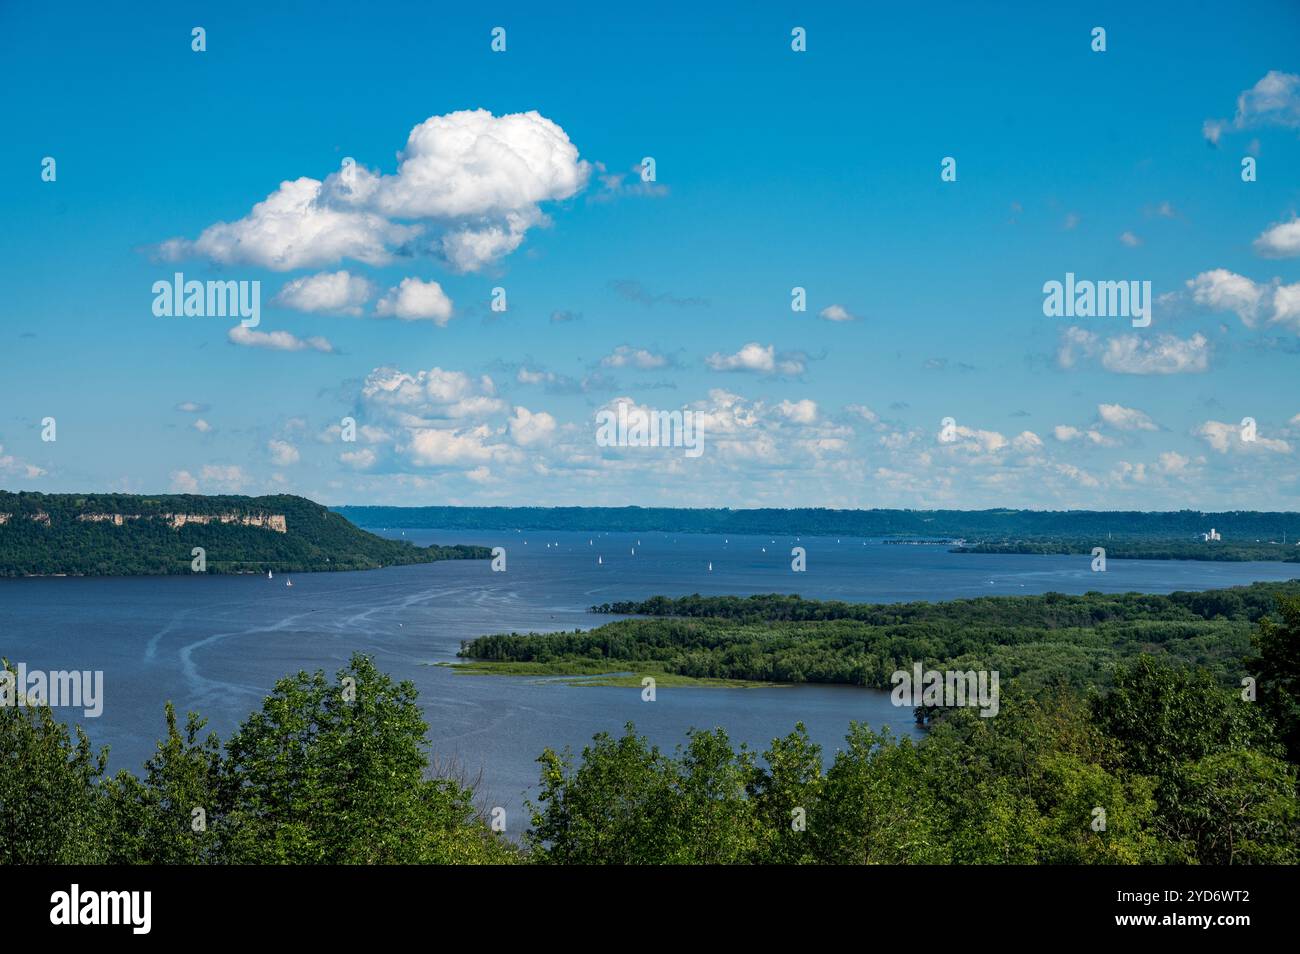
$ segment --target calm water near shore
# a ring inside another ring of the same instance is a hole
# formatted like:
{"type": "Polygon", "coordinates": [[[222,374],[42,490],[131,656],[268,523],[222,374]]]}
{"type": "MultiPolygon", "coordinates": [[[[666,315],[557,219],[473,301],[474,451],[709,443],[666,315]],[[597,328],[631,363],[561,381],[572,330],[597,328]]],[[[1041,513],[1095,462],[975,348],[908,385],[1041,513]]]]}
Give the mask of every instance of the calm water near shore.
{"type": "Polygon", "coordinates": [[[482,776],[481,793],[486,804],[506,806],[511,830],[523,827],[522,800],[536,793],[536,756],[547,746],[580,748],[597,731],[618,732],[627,720],[667,749],[684,740],[687,729],[720,727],[759,750],[802,719],[815,739],[832,752],[852,719],[914,735],[910,709],[893,707],[886,692],[827,686],[733,689],[660,687],[656,703],[642,703],[639,688],[573,687],[556,680],[459,675],[436,663],[453,661],[462,640],[489,633],[568,630],[594,627],[612,618],[586,612],[592,604],[657,595],[782,593],[859,602],[942,600],[986,595],[1197,590],[1300,577],[1297,564],[1110,560],[1106,573],[1092,573],[1088,556],[954,555],[941,546],[890,545],[847,538],[726,537],[710,535],[403,531],[370,529],[417,543],[475,543],[508,548],[508,572],[492,573],[486,561],[451,562],[351,573],[291,574],[294,586],[257,576],[0,579],[0,655],[35,669],[104,670],[104,715],[84,721],[79,710],[58,710],[68,721],[82,721],[95,743],[111,745],[110,768],[138,771],[163,731],[163,702],[199,711],[224,738],[263,698],[278,678],[300,669],[337,670],[356,649],[373,654],[381,668],[418,686],[434,753],[482,776]],[[790,572],[790,549],[797,544],[807,549],[807,573],[790,572]]]}

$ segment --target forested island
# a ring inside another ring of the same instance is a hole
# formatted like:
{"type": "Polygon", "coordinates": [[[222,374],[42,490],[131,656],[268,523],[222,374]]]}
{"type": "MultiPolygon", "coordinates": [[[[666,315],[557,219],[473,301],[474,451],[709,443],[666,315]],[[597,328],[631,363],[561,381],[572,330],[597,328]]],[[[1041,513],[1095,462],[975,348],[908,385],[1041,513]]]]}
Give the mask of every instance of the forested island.
{"type": "Polygon", "coordinates": [[[415,546],[407,542],[390,540],[359,529],[342,516],[307,499],[293,495],[239,496],[13,493],[0,491],[0,576],[67,575],[154,575],[195,573],[195,547],[203,550],[202,573],[248,573],[358,570],[451,559],[487,559],[490,549],[476,546],[415,546]]]}
{"type": "Polygon", "coordinates": [[[1197,665],[1226,687],[1240,682],[1254,629],[1282,598],[1300,596],[1300,580],[1202,592],[1101,594],[989,597],[941,602],[867,604],[807,600],[790,595],[665,597],[592,606],[594,612],[652,617],[615,621],[587,631],[490,635],[463,642],[460,656],[469,661],[467,672],[552,675],[604,674],[628,671],[643,675],[778,683],[830,683],[889,689],[891,674],[919,662],[932,669],[993,670],[1031,690],[1060,683],[1078,688],[1106,684],[1115,665],[1138,655],[1158,657],[1180,666],[1197,665]]]}

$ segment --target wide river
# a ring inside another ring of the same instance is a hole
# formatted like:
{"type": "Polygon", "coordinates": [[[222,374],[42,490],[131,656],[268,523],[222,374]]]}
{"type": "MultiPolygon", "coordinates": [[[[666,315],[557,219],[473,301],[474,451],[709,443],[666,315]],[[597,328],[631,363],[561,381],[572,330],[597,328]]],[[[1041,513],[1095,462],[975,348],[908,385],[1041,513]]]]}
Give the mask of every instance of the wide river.
{"type": "Polygon", "coordinates": [[[257,707],[278,678],[301,669],[336,671],[356,649],[373,654],[381,668],[418,686],[434,754],[481,778],[480,802],[505,807],[510,831],[524,827],[523,802],[536,794],[537,757],[545,747],[580,749],[597,731],[619,732],[627,721],[667,750],[684,741],[688,728],[721,726],[760,751],[800,720],[831,755],[852,719],[915,735],[910,709],[893,707],[886,692],[843,687],[807,686],[756,689],[659,688],[655,702],[642,702],[640,688],[574,687],[555,680],[460,675],[435,663],[454,661],[462,640],[487,633],[586,629],[611,619],[586,612],[591,604],[657,595],[782,593],[859,602],[942,600],[983,595],[1196,590],[1299,577],[1300,568],[1281,564],[1111,560],[1105,573],[1093,573],[1087,556],[960,555],[939,546],[886,545],[857,538],[801,538],[807,553],[807,572],[790,571],[792,538],[648,533],[375,531],[420,543],[473,543],[507,547],[507,572],[492,572],[487,561],[454,561],[365,572],[292,574],[293,587],[258,576],[0,579],[0,655],[35,670],[103,670],[105,687],[103,714],[84,720],[80,710],[57,710],[65,719],[83,723],[94,742],[111,746],[111,768],[138,771],[163,731],[163,702],[200,712],[223,738],[257,707]]]}

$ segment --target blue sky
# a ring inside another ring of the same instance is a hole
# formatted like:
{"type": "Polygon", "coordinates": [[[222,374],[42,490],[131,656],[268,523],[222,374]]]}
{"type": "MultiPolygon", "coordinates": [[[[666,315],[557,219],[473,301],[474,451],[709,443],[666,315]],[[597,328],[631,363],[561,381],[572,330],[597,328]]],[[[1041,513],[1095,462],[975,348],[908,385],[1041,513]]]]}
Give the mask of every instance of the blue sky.
{"type": "Polygon", "coordinates": [[[1300,10],[1294,3],[1182,4],[1017,4],[995,13],[943,2],[908,11],[797,4],[569,6],[497,5],[467,13],[430,4],[185,5],[136,3],[127,14],[88,4],[0,8],[0,79],[6,89],[0,189],[7,227],[0,232],[0,487],[52,491],[298,492],[326,503],[1285,509],[1300,507],[1300,225],[1300,10]],[[181,271],[187,279],[261,282],[261,324],[244,330],[230,317],[155,317],[153,284],[181,271]],[[1045,317],[1043,285],[1070,272],[1085,280],[1151,282],[1153,319],[1045,317]],[[705,451],[597,445],[595,414],[618,403],[697,414],[705,451]],[[791,50],[792,28],[807,29],[807,52],[791,50]],[[794,286],[807,289],[807,311],[790,310],[794,286]],[[957,181],[940,181],[943,157],[956,159],[957,181]],[[1256,182],[1242,182],[1242,158],[1256,159],[1256,182]],[[490,310],[493,288],[505,288],[507,311],[490,310]],[[342,418],[357,421],[357,441],[341,440],[342,418]],[[490,49],[495,26],[506,29],[506,51],[490,49]],[[1106,28],[1106,51],[1091,50],[1095,26],[1106,28]],[[645,156],[655,158],[655,183],[638,173],[645,156]],[[43,418],[56,419],[56,441],[42,441],[43,418]],[[206,51],[192,50],[193,27],[206,30],[206,51]]]}

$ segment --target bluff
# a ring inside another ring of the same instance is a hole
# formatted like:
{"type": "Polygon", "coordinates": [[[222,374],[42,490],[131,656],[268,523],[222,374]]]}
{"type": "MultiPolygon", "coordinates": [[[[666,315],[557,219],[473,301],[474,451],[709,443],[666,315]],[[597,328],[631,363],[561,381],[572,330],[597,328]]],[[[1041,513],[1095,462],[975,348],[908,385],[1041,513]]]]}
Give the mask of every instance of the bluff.
{"type": "Polygon", "coordinates": [[[483,547],[461,545],[420,547],[404,541],[392,541],[360,529],[339,514],[307,499],[293,495],[239,496],[15,493],[0,491],[0,576],[191,574],[193,548],[204,548],[208,573],[293,572],[368,569],[449,559],[488,559],[490,551],[483,547]]]}

